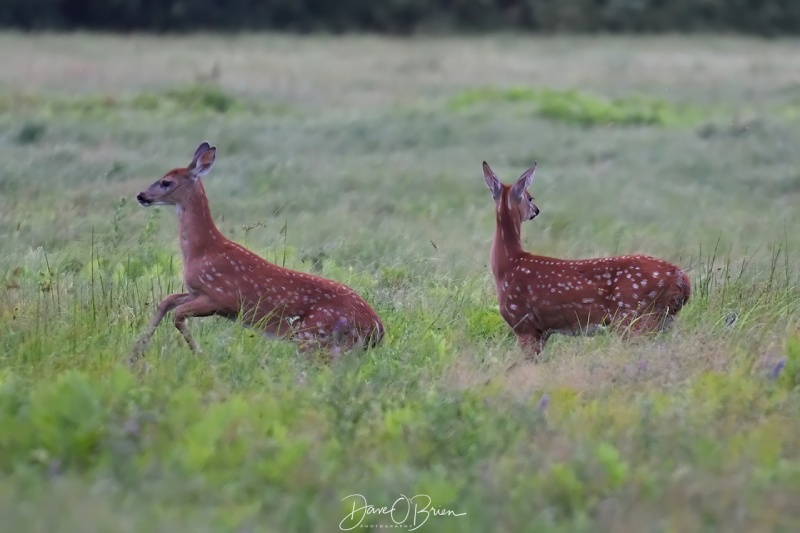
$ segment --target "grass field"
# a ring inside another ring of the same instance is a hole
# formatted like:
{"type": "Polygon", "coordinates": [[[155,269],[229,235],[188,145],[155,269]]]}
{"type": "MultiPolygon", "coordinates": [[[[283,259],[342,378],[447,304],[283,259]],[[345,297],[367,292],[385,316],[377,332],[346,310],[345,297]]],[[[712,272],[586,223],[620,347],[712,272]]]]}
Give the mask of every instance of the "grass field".
{"type": "Polygon", "coordinates": [[[800,527],[800,213],[800,42],[697,38],[492,38],[391,40],[374,38],[25,36],[0,34],[0,518],[6,531],[335,531],[393,524],[387,515],[347,518],[359,493],[374,507],[389,506],[402,495],[428,495],[433,506],[466,516],[430,516],[418,531],[797,531],[800,527]],[[144,363],[130,368],[127,360],[158,299],[182,286],[174,210],[140,207],[133,197],[169,169],[187,164],[195,148],[205,138],[218,146],[217,165],[204,180],[215,219],[224,233],[273,261],[350,284],[378,310],[388,331],[380,348],[330,364],[216,317],[189,322],[203,355],[194,357],[168,320],[158,329],[144,363]],[[573,258],[640,252],[677,262],[690,273],[694,295],[669,333],[650,339],[552,337],[541,363],[509,366],[523,356],[498,312],[488,261],[494,226],[493,203],[479,168],[484,158],[509,183],[537,158],[540,167],[532,190],[542,214],[523,229],[524,246],[535,253],[573,258]]]}

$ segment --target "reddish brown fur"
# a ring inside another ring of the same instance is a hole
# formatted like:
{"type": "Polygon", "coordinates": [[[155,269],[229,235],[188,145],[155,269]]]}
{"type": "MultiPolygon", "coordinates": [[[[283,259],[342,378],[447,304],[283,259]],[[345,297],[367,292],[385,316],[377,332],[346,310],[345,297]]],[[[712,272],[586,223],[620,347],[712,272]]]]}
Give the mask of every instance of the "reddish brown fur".
{"type": "Polygon", "coordinates": [[[641,333],[662,330],[690,298],[691,292],[689,277],[678,267],[663,260],[643,255],[633,255],[581,260],[567,260],[530,254],[522,249],[520,234],[522,221],[535,218],[539,211],[527,190],[533,180],[536,164],[527,170],[513,186],[502,184],[484,161],[484,178],[496,201],[496,230],[491,252],[491,267],[495,279],[500,313],[515,333],[521,347],[531,356],[539,355],[551,333],[591,334],[600,326],[606,325],[615,329],[641,333]]]}
{"type": "Polygon", "coordinates": [[[381,340],[384,330],[380,319],[374,310],[353,290],[337,282],[275,265],[224,237],[214,224],[200,177],[210,169],[215,157],[216,148],[203,142],[189,166],[172,170],[136,198],[144,205],[175,205],[178,212],[184,283],[187,292],[169,295],[161,301],[147,330],[137,342],[136,354],[141,354],[146,347],[155,329],[168,311],[173,310],[173,322],[192,350],[199,351],[185,324],[186,318],[218,315],[230,319],[241,317],[246,325],[261,329],[268,335],[297,341],[302,349],[320,347],[334,354],[361,344],[374,346],[381,340]]]}

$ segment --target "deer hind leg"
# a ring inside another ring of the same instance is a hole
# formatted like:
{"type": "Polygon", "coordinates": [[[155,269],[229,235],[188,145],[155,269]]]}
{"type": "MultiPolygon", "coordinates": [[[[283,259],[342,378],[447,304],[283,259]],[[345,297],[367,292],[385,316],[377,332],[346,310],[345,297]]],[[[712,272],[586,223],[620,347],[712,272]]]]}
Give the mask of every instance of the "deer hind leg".
{"type": "Polygon", "coordinates": [[[614,322],[614,328],[624,337],[635,337],[644,336],[661,332],[664,328],[666,318],[664,313],[655,311],[649,309],[645,312],[627,313],[614,322]]]}
{"type": "Polygon", "coordinates": [[[174,324],[188,344],[192,352],[196,354],[200,352],[198,347],[190,333],[185,319],[192,317],[201,317],[215,315],[219,310],[219,306],[205,295],[201,295],[181,304],[174,309],[173,316],[173,320],[174,324]]]}
{"type": "Polygon", "coordinates": [[[357,334],[356,328],[352,327],[344,317],[340,317],[337,321],[331,324],[329,320],[322,321],[312,313],[305,318],[294,336],[294,340],[298,342],[299,350],[304,353],[321,352],[335,360],[343,353],[349,351],[354,347],[357,334]]]}
{"type": "Polygon", "coordinates": [[[327,345],[327,341],[319,335],[315,335],[308,331],[300,331],[292,336],[292,340],[297,344],[298,349],[301,353],[308,354],[315,352],[324,351],[327,345]]]}
{"type": "Polygon", "coordinates": [[[319,351],[333,359],[357,349],[366,349],[377,346],[382,340],[384,335],[384,329],[382,324],[379,320],[361,321],[354,317],[340,316],[334,320],[333,313],[323,313],[327,316],[322,317],[317,313],[312,312],[303,319],[293,337],[298,344],[301,352],[319,351]]]}
{"type": "Polygon", "coordinates": [[[635,333],[644,334],[658,333],[664,330],[664,328],[667,323],[667,315],[664,313],[651,312],[642,316],[633,324],[631,328],[635,333]]]}
{"type": "Polygon", "coordinates": [[[321,333],[316,335],[307,333],[305,334],[301,333],[298,337],[300,341],[299,347],[301,352],[307,353],[312,352],[320,352],[332,359],[336,359],[341,355],[354,349],[358,343],[358,339],[349,334],[339,334],[335,333],[331,334],[325,333],[321,333]]]}
{"type": "Polygon", "coordinates": [[[309,332],[300,332],[292,338],[297,344],[300,353],[311,358],[319,356],[324,360],[328,362],[338,359],[341,354],[349,350],[352,346],[348,347],[347,345],[334,343],[329,337],[322,335],[315,335],[309,332]]]}
{"type": "Polygon", "coordinates": [[[156,311],[149,324],[146,330],[137,341],[134,350],[134,357],[137,358],[143,354],[157,327],[167,313],[183,303],[191,297],[188,293],[176,293],[167,296],[159,302],[156,311]]]}
{"type": "Polygon", "coordinates": [[[363,317],[350,324],[342,318],[333,326],[333,332],[330,341],[331,348],[332,353],[339,354],[355,350],[361,351],[365,351],[378,346],[382,342],[385,335],[385,330],[383,325],[379,318],[365,318],[363,317]]]}
{"type": "Polygon", "coordinates": [[[669,312],[664,314],[661,318],[659,324],[659,332],[664,333],[668,331],[673,326],[675,319],[675,313],[669,312]]]}
{"type": "Polygon", "coordinates": [[[366,350],[377,347],[382,341],[385,334],[384,326],[379,319],[361,319],[350,325],[341,317],[338,322],[333,326],[333,333],[331,339],[332,347],[340,353],[355,350],[366,350]]]}

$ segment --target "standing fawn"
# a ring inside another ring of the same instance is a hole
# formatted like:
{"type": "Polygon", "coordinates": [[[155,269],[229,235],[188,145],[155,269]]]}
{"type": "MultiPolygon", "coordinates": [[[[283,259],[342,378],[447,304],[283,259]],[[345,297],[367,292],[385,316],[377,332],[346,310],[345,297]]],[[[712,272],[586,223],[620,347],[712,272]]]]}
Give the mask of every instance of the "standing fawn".
{"type": "Polygon", "coordinates": [[[186,325],[186,318],[217,315],[233,320],[240,316],[245,325],[260,329],[269,336],[295,340],[302,350],[319,348],[335,355],[359,345],[364,347],[378,345],[384,334],[382,322],[374,310],[355,292],[342,284],[308,274],[283,268],[271,263],[224,237],[214,224],[200,177],[210,170],[215,160],[216,148],[203,141],[187,167],[172,170],[135,197],[142,206],[174,205],[178,213],[185,292],[168,295],[160,303],[147,329],[136,344],[135,355],[139,356],[146,348],[157,326],[169,311],[173,311],[173,321],[193,352],[199,351],[186,325]]]}
{"type": "Polygon", "coordinates": [[[578,260],[567,260],[535,255],[524,251],[521,244],[521,223],[536,217],[540,212],[528,190],[536,169],[536,163],[523,173],[513,186],[502,184],[487,163],[483,162],[484,179],[496,203],[496,229],[491,252],[491,266],[496,285],[500,313],[515,333],[519,344],[529,358],[536,358],[552,333],[593,335],[600,326],[608,326],[613,329],[638,333],[654,332],[665,329],[675,315],[689,299],[691,292],[689,277],[680,268],[666,261],[643,255],[634,255],[578,260]]]}

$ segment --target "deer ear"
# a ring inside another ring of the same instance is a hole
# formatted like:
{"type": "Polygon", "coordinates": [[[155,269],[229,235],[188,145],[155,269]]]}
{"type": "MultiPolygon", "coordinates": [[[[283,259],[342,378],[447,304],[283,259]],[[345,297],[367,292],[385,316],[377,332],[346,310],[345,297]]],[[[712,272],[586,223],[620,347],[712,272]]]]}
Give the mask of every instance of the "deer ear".
{"type": "Polygon", "coordinates": [[[216,147],[211,145],[205,140],[197,149],[190,164],[187,168],[191,171],[195,178],[205,175],[211,168],[215,160],[216,151],[216,147]]]}
{"type": "Polygon", "coordinates": [[[491,191],[494,200],[497,200],[499,196],[502,189],[501,183],[497,177],[486,162],[484,161],[482,166],[485,182],[487,186],[491,191]]]}
{"type": "Polygon", "coordinates": [[[521,198],[524,191],[528,189],[531,185],[534,177],[537,165],[537,161],[534,161],[533,165],[524,172],[517,181],[512,188],[512,193],[515,199],[521,198]]]}

